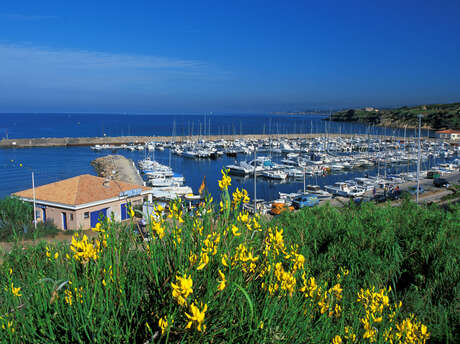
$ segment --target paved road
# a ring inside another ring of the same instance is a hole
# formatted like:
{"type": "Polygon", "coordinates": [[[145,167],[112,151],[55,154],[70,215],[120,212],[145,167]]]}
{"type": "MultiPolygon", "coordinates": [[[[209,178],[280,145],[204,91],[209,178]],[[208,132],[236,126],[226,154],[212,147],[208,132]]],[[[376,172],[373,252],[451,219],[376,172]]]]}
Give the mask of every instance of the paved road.
{"type": "MultiPolygon", "coordinates": [[[[420,185],[424,188],[425,192],[419,195],[420,199],[420,202],[427,203],[440,201],[443,196],[447,195],[453,192],[444,187],[438,188],[433,185],[433,179],[424,179],[426,178],[420,180],[420,185]]],[[[341,197],[336,196],[331,200],[320,201],[320,204],[324,204],[328,202],[333,206],[341,207],[349,203],[349,198],[341,197]]],[[[450,184],[460,184],[460,172],[454,172],[450,174],[441,177],[449,181],[450,184]]],[[[416,186],[417,182],[408,182],[398,185],[402,191],[407,191],[411,187],[416,186]]],[[[365,195],[366,198],[372,198],[372,191],[368,191],[365,195]]],[[[377,189],[377,193],[383,193],[383,189],[377,189]]],[[[396,205],[401,202],[396,201],[392,203],[396,205]]],[[[416,196],[415,195],[411,197],[415,200],[416,196]]]]}

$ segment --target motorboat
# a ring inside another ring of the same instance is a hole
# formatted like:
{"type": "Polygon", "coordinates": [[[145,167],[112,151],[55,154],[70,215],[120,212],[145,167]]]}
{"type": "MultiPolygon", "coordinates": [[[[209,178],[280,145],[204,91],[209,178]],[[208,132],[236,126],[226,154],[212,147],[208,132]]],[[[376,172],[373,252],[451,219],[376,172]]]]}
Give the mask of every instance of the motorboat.
{"type": "Polygon", "coordinates": [[[336,195],[346,197],[356,197],[364,195],[365,191],[363,188],[360,188],[355,186],[351,186],[344,182],[337,182],[333,185],[328,185],[324,187],[326,191],[328,191],[334,195],[336,195]]]}
{"type": "Polygon", "coordinates": [[[316,195],[318,198],[319,199],[329,199],[333,196],[332,195],[330,192],[320,189],[322,188],[318,185],[307,185],[305,189],[305,190],[307,193],[316,195]]]}
{"type": "Polygon", "coordinates": [[[288,175],[287,173],[281,170],[265,170],[260,174],[264,177],[269,179],[282,180],[286,179],[288,175]]]}

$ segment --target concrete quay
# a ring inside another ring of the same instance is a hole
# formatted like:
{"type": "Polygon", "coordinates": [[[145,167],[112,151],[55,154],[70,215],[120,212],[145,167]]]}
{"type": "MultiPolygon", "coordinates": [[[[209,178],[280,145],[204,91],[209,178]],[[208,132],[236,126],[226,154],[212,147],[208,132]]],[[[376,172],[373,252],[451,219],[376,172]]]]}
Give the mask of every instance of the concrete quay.
{"type": "MultiPolygon", "coordinates": [[[[179,142],[205,140],[218,140],[222,139],[231,141],[239,139],[264,139],[273,138],[271,139],[282,138],[292,139],[299,138],[308,138],[323,137],[327,136],[331,138],[338,137],[348,138],[357,137],[368,137],[368,134],[334,134],[317,133],[313,134],[294,134],[272,135],[253,134],[241,135],[234,135],[184,136],[131,136],[109,137],[84,137],[74,138],[70,137],[60,138],[33,138],[11,139],[4,139],[0,140],[0,148],[19,148],[42,147],[61,147],[84,146],[102,145],[143,144],[153,141],[158,142],[167,142],[172,141],[179,142]]],[[[371,135],[372,138],[404,140],[404,137],[396,137],[377,135],[371,135]]],[[[408,136],[407,140],[413,139],[408,136]]],[[[423,141],[428,138],[422,138],[423,141]]]]}

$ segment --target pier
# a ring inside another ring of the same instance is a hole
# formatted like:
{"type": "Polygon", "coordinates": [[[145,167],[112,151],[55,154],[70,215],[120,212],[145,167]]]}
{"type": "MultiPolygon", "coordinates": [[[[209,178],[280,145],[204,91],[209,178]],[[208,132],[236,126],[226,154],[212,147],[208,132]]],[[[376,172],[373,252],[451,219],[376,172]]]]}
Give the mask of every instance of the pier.
{"type": "MultiPolygon", "coordinates": [[[[330,137],[330,138],[339,137],[346,138],[361,137],[365,137],[385,139],[391,139],[400,141],[405,139],[408,140],[413,139],[413,137],[401,137],[378,135],[357,134],[317,133],[311,134],[284,134],[280,135],[276,134],[269,135],[257,134],[235,135],[210,135],[202,136],[198,135],[192,136],[139,136],[99,137],[81,137],[75,138],[71,137],[57,138],[32,138],[2,139],[0,142],[0,148],[21,148],[44,147],[67,147],[82,146],[105,145],[144,144],[150,142],[168,142],[172,141],[177,142],[208,140],[214,141],[221,140],[233,141],[239,139],[253,140],[284,138],[290,139],[301,138],[330,137]]],[[[425,136],[422,140],[430,139],[425,136]]]]}

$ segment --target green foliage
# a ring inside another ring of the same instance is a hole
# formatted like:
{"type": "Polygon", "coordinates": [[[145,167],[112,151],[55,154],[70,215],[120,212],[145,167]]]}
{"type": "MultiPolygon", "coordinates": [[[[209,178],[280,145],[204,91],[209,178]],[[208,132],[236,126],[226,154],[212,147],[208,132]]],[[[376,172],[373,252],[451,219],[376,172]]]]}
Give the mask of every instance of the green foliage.
{"type": "Polygon", "coordinates": [[[370,202],[357,207],[353,206],[344,210],[326,206],[320,208],[306,209],[279,219],[279,224],[291,235],[298,238],[298,242],[315,275],[327,279],[332,277],[339,267],[344,266],[349,267],[356,279],[355,289],[359,284],[364,285],[392,286],[395,298],[403,301],[405,309],[418,315],[432,330],[432,343],[460,342],[460,334],[457,327],[460,322],[460,238],[460,206],[452,206],[448,212],[436,206],[420,207],[411,201],[405,200],[400,207],[385,206],[381,207],[370,202]]]}
{"type": "Polygon", "coordinates": [[[29,202],[25,202],[15,197],[7,197],[0,200],[0,241],[12,241],[18,239],[34,239],[40,237],[56,235],[59,231],[55,225],[51,222],[44,223],[40,222],[37,223],[37,229],[34,228],[33,219],[33,207],[29,202]]]}
{"type": "Polygon", "coordinates": [[[404,107],[392,109],[380,109],[378,112],[374,111],[367,111],[363,109],[353,109],[337,112],[331,115],[331,119],[335,121],[355,121],[377,125],[410,126],[414,127],[418,125],[417,114],[423,114],[422,122],[422,126],[431,128],[435,130],[446,129],[460,129],[460,103],[452,103],[448,104],[439,104],[423,105],[411,107],[404,107]]]}
{"type": "Polygon", "coordinates": [[[16,235],[30,231],[33,217],[33,208],[30,203],[24,202],[14,197],[7,197],[0,200],[0,240],[10,239],[16,235]]]}
{"type": "MultiPolygon", "coordinates": [[[[362,320],[367,314],[356,299],[360,290],[375,286],[376,292],[391,285],[390,304],[402,300],[403,308],[395,314],[395,321],[400,322],[412,313],[427,326],[433,343],[458,343],[460,272],[459,264],[460,210],[457,206],[447,212],[435,207],[420,207],[408,200],[399,207],[364,204],[358,207],[339,209],[328,206],[305,209],[295,213],[284,213],[271,222],[255,221],[239,211],[239,205],[223,202],[222,212],[214,212],[211,200],[207,199],[191,215],[186,214],[180,202],[171,204],[168,219],[158,207],[158,217],[148,225],[150,240],[144,241],[134,234],[134,223],[121,224],[110,221],[102,224],[97,239],[87,239],[81,232],[73,238],[72,250],[67,243],[48,245],[44,243],[25,249],[17,245],[1,259],[0,272],[0,342],[16,343],[35,342],[72,343],[152,343],[157,342],[212,343],[330,343],[336,335],[345,336],[345,326],[349,326],[357,336],[357,342],[365,342],[362,320]],[[193,280],[193,292],[185,298],[186,304],[181,306],[171,292],[182,275],[193,280]],[[201,302],[208,306],[204,318],[205,331],[200,332],[194,320],[187,329],[192,301],[202,310],[201,302]],[[309,277],[316,277],[317,287],[323,291],[308,299],[300,288],[309,277]],[[288,286],[283,290],[280,279],[295,277],[291,295],[288,286]],[[339,315],[331,315],[333,303],[342,307],[339,315]],[[169,321],[162,334],[160,318],[169,321]],[[328,302],[325,313],[319,310],[323,300],[328,302]],[[293,262],[300,257],[306,258],[296,268],[293,262]],[[253,254],[252,259],[241,249],[242,245],[253,254]],[[208,253],[209,261],[202,265],[203,254],[208,253]],[[223,272],[226,282],[221,291],[222,277],[218,272],[223,272]],[[226,254],[228,267],[222,262],[226,254]]],[[[387,319],[372,325],[379,328],[376,343],[384,343],[383,330],[395,325],[387,319]]]]}

